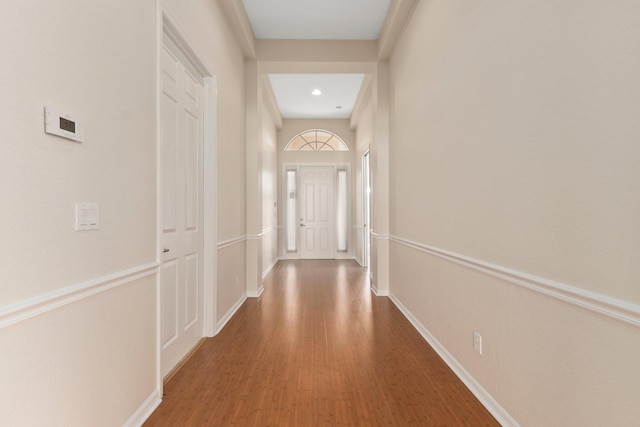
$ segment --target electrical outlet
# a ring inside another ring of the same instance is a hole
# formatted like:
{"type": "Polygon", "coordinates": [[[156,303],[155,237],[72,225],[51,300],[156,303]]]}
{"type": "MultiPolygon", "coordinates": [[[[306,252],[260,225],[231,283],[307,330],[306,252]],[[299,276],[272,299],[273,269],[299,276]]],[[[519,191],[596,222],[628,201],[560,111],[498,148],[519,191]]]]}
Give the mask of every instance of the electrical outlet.
{"type": "Polygon", "coordinates": [[[481,355],[482,355],[482,337],[479,333],[475,332],[474,331],[473,338],[473,346],[475,351],[481,355]]]}

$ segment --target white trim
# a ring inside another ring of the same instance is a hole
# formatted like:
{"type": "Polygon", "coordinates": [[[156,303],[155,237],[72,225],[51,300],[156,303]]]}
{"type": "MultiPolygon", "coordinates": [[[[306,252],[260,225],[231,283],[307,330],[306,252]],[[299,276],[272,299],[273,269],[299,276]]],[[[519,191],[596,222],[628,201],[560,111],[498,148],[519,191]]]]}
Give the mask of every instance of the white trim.
{"type": "Polygon", "coordinates": [[[160,404],[162,400],[162,393],[160,389],[155,389],[149,397],[145,401],[131,416],[123,425],[123,427],[141,427],[154,411],[160,404]]]}
{"type": "Polygon", "coordinates": [[[257,291],[253,291],[247,292],[247,297],[250,298],[259,298],[263,292],[264,291],[264,287],[262,284],[257,291]]]}
{"type": "Polygon", "coordinates": [[[377,233],[372,230],[370,230],[371,237],[372,237],[377,240],[388,240],[392,237],[388,234],[379,234],[377,233]]]}
{"type": "MultiPolygon", "coordinates": [[[[159,142],[161,135],[161,104],[158,94],[162,93],[162,82],[161,77],[162,61],[161,61],[164,42],[164,8],[162,5],[162,0],[156,0],[156,88],[155,90],[156,100],[156,194],[157,198],[156,203],[156,252],[158,265],[160,265],[161,251],[162,253],[161,226],[163,220],[162,207],[162,192],[160,191],[161,173],[160,166],[162,158],[159,146],[159,142]]],[[[161,297],[162,281],[161,274],[156,275],[156,351],[156,386],[162,396],[163,390],[163,381],[161,367],[162,338],[161,325],[162,301],[161,297]]]]}
{"type": "Polygon", "coordinates": [[[0,328],[8,326],[45,313],[69,304],[120,286],[125,285],[149,276],[156,275],[158,271],[158,261],[138,266],[116,273],[111,274],[37,296],[12,304],[0,307],[0,328]]]}
{"type": "MultiPolygon", "coordinates": [[[[162,0],[157,0],[157,7],[161,16],[161,28],[179,48],[196,70],[203,78],[215,76],[214,69],[202,59],[204,55],[200,55],[194,44],[186,36],[187,32],[178,24],[178,21],[169,10],[162,0]]],[[[162,38],[158,41],[162,46],[162,38]]]]}
{"type": "MultiPolygon", "coordinates": [[[[217,241],[217,163],[215,158],[217,150],[217,109],[217,81],[215,69],[208,64],[195,46],[187,36],[187,32],[180,25],[163,0],[156,0],[156,94],[162,94],[161,61],[165,35],[171,40],[202,78],[203,90],[203,160],[202,205],[203,225],[202,244],[203,264],[202,269],[203,293],[202,310],[203,316],[201,336],[214,336],[216,312],[217,278],[217,252],[211,242],[217,241]]],[[[159,270],[156,282],[156,380],[158,389],[162,395],[163,382],[161,368],[161,316],[162,312],[161,291],[161,273],[159,270]]],[[[158,264],[161,265],[162,235],[162,192],[159,186],[161,181],[161,150],[157,149],[156,159],[157,197],[157,215],[156,249],[158,264]]],[[[160,147],[162,130],[160,97],[156,96],[156,103],[156,147],[160,147]]]]}
{"type": "Polygon", "coordinates": [[[280,260],[280,258],[278,257],[276,257],[269,266],[265,269],[264,270],[262,274],[262,279],[264,279],[271,270],[280,260]]]}
{"type": "Polygon", "coordinates": [[[203,256],[204,260],[203,273],[204,287],[203,294],[204,304],[203,335],[209,337],[215,336],[215,321],[217,314],[216,304],[217,286],[217,249],[214,244],[217,240],[217,132],[217,76],[206,77],[204,83],[204,143],[203,152],[204,156],[203,185],[203,216],[203,240],[203,256]]]}
{"type": "Polygon", "coordinates": [[[370,147],[368,146],[362,155],[360,161],[360,166],[361,180],[359,184],[360,188],[361,204],[361,209],[360,216],[355,220],[364,225],[357,228],[362,230],[362,252],[361,250],[362,261],[360,264],[364,267],[370,267],[371,245],[371,199],[370,190],[371,186],[370,147]]]}
{"type": "Polygon", "coordinates": [[[220,250],[234,245],[243,242],[247,240],[247,236],[239,236],[233,238],[218,242],[217,247],[218,250],[220,250]]]}
{"type": "Polygon", "coordinates": [[[273,226],[275,227],[270,227],[262,230],[260,234],[254,235],[247,235],[246,238],[248,240],[257,240],[262,239],[265,235],[278,230],[278,226],[273,226]]]}
{"type": "Polygon", "coordinates": [[[390,296],[390,294],[388,290],[382,290],[384,291],[378,290],[378,288],[372,285],[371,286],[371,290],[374,294],[375,296],[380,297],[386,297],[390,296]]]}
{"type": "Polygon", "coordinates": [[[441,249],[429,246],[396,236],[391,236],[392,241],[446,260],[454,263],[525,288],[590,311],[640,328],[640,305],[638,305],[594,292],[585,290],[566,284],[539,277],[441,249]]]}
{"type": "Polygon", "coordinates": [[[284,162],[280,165],[282,165],[282,172],[286,172],[287,169],[292,170],[296,169],[296,170],[300,167],[311,167],[315,166],[326,167],[330,167],[350,169],[352,164],[349,162],[284,162]]]}
{"type": "Polygon", "coordinates": [[[271,227],[270,227],[263,229],[261,233],[260,232],[260,236],[265,236],[265,235],[278,230],[279,227],[277,226],[273,226],[271,227]]]}
{"type": "Polygon", "coordinates": [[[225,313],[225,315],[217,322],[216,335],[223,329],[228,322],[235,314],[246,300],[248,296],[244,295],[225,313]]]}
{"type": "Polygon", "coordinates": [[[391,300],[428,343],[445,362],[482,404],[502,426],[509,427],[519,427],[519,423],[498,403],[448,351],[417,319],[392,293],[388,296],[391,300]]]}

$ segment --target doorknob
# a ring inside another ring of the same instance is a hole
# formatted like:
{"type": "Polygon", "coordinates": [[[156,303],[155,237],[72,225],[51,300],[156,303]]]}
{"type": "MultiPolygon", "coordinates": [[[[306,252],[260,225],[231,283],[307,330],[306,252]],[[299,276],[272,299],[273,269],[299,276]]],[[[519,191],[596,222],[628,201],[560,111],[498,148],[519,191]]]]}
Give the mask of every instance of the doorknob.
{"type": "Polygon", "coordinates": [[[307,226],[305,225],[307,224],[302,224],[301,222],[300,226],[303,227],[307,226]]]}
{"type": "Polygon", "coordinates": [[[170,250],[171,249],[164,248],[162,252],[165,253],[169,252],[170,250]]]}

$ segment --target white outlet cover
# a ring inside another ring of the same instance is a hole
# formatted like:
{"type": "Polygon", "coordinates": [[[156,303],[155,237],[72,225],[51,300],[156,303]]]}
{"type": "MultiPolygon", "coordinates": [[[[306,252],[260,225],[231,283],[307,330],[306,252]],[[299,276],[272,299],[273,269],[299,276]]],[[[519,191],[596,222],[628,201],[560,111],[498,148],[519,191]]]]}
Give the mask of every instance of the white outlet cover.
{"type": "Polygon", "coordinates": [[[473,339],[474,350],[481,355],[482,355],[482,337],[479,333],[475,332],[474,333],[474,341],[473,339]]]}

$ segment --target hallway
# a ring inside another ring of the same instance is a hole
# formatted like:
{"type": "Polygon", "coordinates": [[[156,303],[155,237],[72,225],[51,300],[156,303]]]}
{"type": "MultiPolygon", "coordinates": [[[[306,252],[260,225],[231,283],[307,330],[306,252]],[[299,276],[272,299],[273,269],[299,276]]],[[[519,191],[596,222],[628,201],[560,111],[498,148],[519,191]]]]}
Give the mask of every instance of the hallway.
{"type": "Polygon", "coordinates": [[[265,290],[259,299],[248,299],[226,326],[216,337],[207,340],[165,387],[163,402],[145,425],[150,426],[230,426],[404,425],[443,426],[469,425],[478,426],[499,425],[414,329],[388,298],[374,296],[369,290],[367,271],[352,261],[280,261],[265,279],[265,290]]]}

